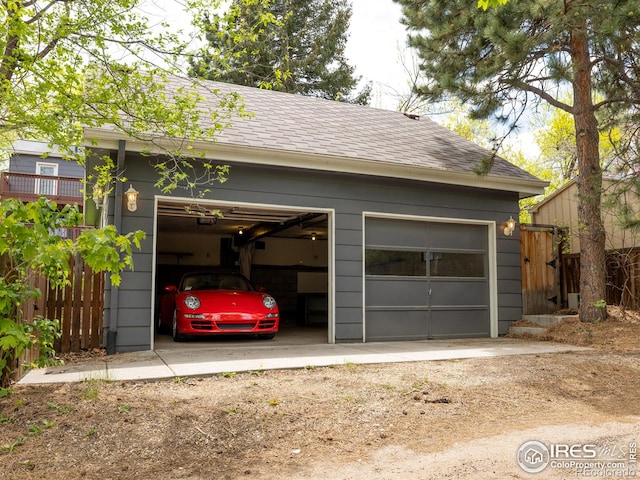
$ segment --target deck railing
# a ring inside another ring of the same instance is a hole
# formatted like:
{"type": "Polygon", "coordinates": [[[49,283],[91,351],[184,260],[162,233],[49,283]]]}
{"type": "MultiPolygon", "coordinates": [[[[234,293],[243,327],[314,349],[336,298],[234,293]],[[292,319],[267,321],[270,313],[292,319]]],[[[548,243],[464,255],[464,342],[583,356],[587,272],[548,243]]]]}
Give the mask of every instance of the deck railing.
{"type": "Polygon", "coordinates": [[[7,198],[15,198],[27,202],[31,202],[36,200],[41,197],[45,197],[60,204],[79,204],[81,207],[83,203],[82,184],[82,179],[71,177],[48,176],[33,174],[6,172],[0,173],[0,199],[7,198]]]}

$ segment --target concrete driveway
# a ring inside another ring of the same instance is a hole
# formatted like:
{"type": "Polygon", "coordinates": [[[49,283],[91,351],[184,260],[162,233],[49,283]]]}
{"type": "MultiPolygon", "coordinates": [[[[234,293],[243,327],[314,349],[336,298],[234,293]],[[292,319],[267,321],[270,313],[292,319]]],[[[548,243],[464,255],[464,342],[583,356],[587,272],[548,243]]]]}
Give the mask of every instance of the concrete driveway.
{"type": "Polygon", "coordinates": [[[390,342],[326,344],[325,330],[303,332],[296,336],[278,335],[275,340],[267,341],[252,339],[218,339],[176,344],[167,337],[158,337],[154,351],[121,353],[82,363],[32,370],[17,383],[25,384],[76,382],[90,379],[119,381],[130,380],[154,380],[178,377],[199,376],[233,372],[330,366],[344,364],[365,364],[428,361],[518,355],[534,355],[582,350],[586,348],[556,343],[508,338],[480,339],[433,340],[390,342]]]}

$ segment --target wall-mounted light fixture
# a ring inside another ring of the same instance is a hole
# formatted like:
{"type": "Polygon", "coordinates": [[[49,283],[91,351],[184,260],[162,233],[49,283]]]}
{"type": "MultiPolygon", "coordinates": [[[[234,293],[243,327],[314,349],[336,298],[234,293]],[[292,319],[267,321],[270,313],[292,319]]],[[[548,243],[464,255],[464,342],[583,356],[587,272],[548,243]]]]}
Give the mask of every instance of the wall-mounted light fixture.
{"type": "Polygon", "coordinates": [[[504,229],[504,235],[507,236],[512,236],[514,229],[515,231],[516,222],[511,215],[508,221],[507,219],[506,225],[504,229]]]}
{"type": "Polygon", "coordinates": [[[125,193],[126,198],[127,202],[127,209],[131,212],[133,212],[137,210],[137,197],[139,192],[138,191],[134,189],[132,185],[131,184],[129,188],[125,193]]]}
{"type": "Polygon", "coordinates": [[[316,232],[312,232],[311,236],[311,240],[314,241],[317,239],[316,232]]]}
{"type": "Polygon", "coordinates": [[[209,226],[214,225],[218,222],[217,221],[216,217],[198,217],[197,220],[197,224],[200,225],[207,225],[209,226]]]}
{"type": "Polygon", "coordinates": [[[243,235],[244,233],[244,227],[240,226],[239,228],[238,226],[238,233],[239,235],[243,235]]]}
{"type": "Polygon", "coordinates": [[[97,208],[101,208],[103,205],[102,206],[103,195],[104,193],[102,187],[98,186],[99,185],[94,185],[92,195],[92,199],[94,203],[95,203],[97,208]]]}

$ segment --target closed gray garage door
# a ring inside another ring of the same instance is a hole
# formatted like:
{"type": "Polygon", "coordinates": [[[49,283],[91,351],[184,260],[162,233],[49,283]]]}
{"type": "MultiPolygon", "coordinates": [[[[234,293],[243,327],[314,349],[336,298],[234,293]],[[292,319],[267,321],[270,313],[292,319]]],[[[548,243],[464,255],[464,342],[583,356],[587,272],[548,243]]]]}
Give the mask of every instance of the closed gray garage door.
{"type": "Polygon", "coordinates": [[[365,224],[365,306],[366,310],[365,329],[367,341],[375,341],[441,338],[490,337],[488,246],[487,225],[477,225],[368,218],[365,224]]]}

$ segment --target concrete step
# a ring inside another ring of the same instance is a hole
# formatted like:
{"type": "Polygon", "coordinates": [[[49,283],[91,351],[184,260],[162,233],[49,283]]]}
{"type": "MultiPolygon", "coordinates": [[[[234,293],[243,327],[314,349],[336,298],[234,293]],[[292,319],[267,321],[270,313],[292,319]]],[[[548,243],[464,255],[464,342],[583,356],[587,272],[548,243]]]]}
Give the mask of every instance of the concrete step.
{"type": "Polygon", "coordinates": [[[545,334],[546,330],[546,327],[517,326],[511,326],[509,330],[509,334],[516,336],[535,336],[537,337],[545,334]]]}
{"type": "Polygon", "coordinates": [[[545,314],[540,315],[523,315],[521,320],[539,325],[543,327],[548,327],[572,319],[578,318],[578,315],[563,315],[545,314]]]}
{"type": "Polygon", "coordinates": [[[545,334],[548,328],[556,324],[579,317],[576,315],[561,315],[546,314],[542,315],[523,315],[522,320],[540,326],[510,326],[509,333],[513,335],[534,336],[541,336],[545,334]]]}

